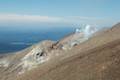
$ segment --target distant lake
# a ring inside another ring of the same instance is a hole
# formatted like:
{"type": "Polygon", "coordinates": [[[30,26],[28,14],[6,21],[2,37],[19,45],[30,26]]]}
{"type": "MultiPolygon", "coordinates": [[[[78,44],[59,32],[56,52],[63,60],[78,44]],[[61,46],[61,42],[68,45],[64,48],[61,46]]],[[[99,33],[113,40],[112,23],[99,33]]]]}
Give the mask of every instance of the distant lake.
{"type": "Polygon", "coordinates": [[[61,27],[57,28],[43,29],[29,30],[30,29],[23,30],[15,29],[17,30],[7,29],[0,29],[0,54],[5,53],[7,53],[19,51],[24,49],[34,44],[43,40],[52,40],[56,41],[60,39],[66,35],[67,35],[74,31],[75,29],[72,27],[61,27]]]}

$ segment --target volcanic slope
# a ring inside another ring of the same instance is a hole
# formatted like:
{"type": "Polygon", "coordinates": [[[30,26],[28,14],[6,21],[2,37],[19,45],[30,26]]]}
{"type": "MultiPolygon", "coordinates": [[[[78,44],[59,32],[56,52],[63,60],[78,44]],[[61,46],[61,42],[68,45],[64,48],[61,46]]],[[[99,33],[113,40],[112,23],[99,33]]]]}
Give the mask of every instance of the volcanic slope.
{"type": "MultiPolygon", "coordinates": [[[[57,42],[49,41],[45,41],[41,42],[38,44],[34,45],[31,47],[22,51],[12,54],[8,54],[4,56],[4,55],[0,57],[2,62],[0,64],[0,80],[120,80],[120,33],[120,23],[117,24],[109,29],[101,31],[97,33],[91,37],[87,40],[83,42],[73,46],[72,48],[64,50],[64,42],[68,42],[71,37],[69,36],[56,43],[57,42]],[[40,57],[36,57],[36,55],[38,56],[40,57]],[[6,64],[7,62],[7,66],[6,64]]],[[[76,38],[75,36],[76,40],[78,37],[76,38]]]]}
{"type": "Polygon", "coordinates": [[[70,50],[66,52],[64,56],[60,56],[49,61],[43,65],[39,66],[39,67],[28,72],[23,75],[19,76],[17,80],[120,80],[120,42],[120,24],[118,24],[112,27],[112,28],[102,32],[94,36],[90,39],[87,41],[76,46],[70,50]]]}

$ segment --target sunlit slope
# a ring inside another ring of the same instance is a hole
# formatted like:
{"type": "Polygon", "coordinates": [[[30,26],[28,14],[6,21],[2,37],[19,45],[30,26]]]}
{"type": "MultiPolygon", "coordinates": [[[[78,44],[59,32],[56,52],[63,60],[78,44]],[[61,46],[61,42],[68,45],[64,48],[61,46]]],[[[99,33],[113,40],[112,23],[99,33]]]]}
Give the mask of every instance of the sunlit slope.
{"type": "Polygon", "coordinates": [[[63,56],[60,56],[51,60],[35,69],[32,70],[25,74],[18,77],[18,80],[55,80],[118,80],[120,79],[119,75],[120,75],[120,38],[120,24],[117,24],[112,28],[108,30],[102,32],[97,35],[96,35],[86,42],[74,47],[73,49],[65,53],[67,53],[67,54],[63,56]]]}
{"type": "Polygon", "coordinates": [[[85,28],[82,33],[78,28],[76,32],[71,34],[58,41],[54,41],[46,40],[32,46],[22,51],[15,53],[0,55],[0,80],[113,80],[120,79],[118,75],[120,75],[119,72],[119,60],[120,42],[120,24],[118,24],[107,30],[102,30],[97,32],[97,33],[93,34],[93,32],[96,32],[95,28],[90,27],[89,25],[85,27],[85,28]]]}

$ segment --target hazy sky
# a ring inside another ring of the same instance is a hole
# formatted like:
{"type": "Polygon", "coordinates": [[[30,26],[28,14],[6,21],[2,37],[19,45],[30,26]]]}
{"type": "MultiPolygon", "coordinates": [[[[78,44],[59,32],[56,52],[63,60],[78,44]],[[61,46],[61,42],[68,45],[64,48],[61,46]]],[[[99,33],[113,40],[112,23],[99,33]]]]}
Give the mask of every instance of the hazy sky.
{"type": "Polygon", "coordinates": [[[102,24],[107,25],[119,22],[120,20],[120,0],[0,0],[0,26],[7,25],[11,25],[28,24],[46,24],[47,22],[48,26],[50,24],[82,24],[80,23],[89,24],[102,24]]]}

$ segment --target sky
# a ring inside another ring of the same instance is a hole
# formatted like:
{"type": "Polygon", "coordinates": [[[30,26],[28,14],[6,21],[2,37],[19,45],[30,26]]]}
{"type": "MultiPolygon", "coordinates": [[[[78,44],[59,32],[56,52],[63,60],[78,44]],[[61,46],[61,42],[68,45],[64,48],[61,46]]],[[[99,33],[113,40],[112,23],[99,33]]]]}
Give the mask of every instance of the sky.
{"type": "Polygon", "coordinates": [[[23,26],[28,25],[26,26],[35,25],[56,25],[54,26],[61,25],[74,25],[85,24],[100,25],[105,26],[112,25],[120,21],[120,0],[0,0],[0,26],[23,26]]]}

